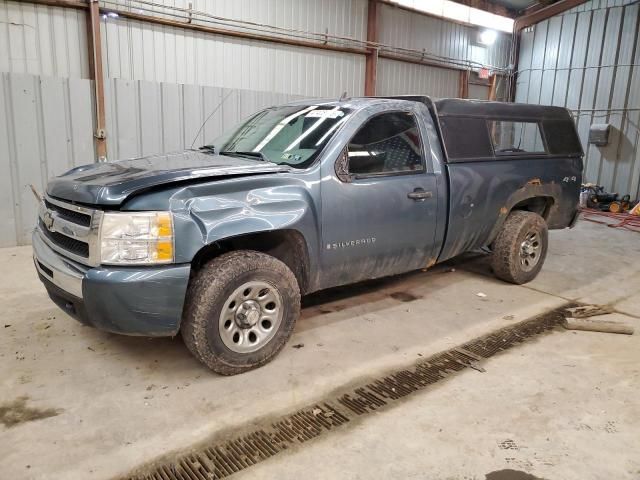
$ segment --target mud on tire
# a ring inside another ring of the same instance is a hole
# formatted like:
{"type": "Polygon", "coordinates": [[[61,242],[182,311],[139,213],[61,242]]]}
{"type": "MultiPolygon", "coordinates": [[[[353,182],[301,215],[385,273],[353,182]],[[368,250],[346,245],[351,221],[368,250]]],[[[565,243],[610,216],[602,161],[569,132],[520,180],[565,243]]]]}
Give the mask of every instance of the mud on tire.
{"type": "Polygon", "coordinates": [[[495,276],[505,281],[516,284],[524,284],[534,279],[541,269],[547,254],[548,242],[548,231],[546,221],[539,215],[532,212],[516,210],[510,213],[503,225],[501,230],[493,243],[491,263],[495,276]]]}
{"type": "Polygon", "coordinates": [[[184,342],[193,355],[213,371],[223,375],[234,375],[260,366],[270,361],[283,347],[290,337],[300,312],[300,290],[294,274],[284,263],[269,255],[257,251],[243,250],[228,253],[214,259],[204,265],[192,280],[188,291],[181,331],[184,342]],[[262,338],[263,344],[256,340],[254,350],[250,340],[253,328],[260,328],[259,324],[250,326],[248,318],[254,318],[256,322],[265,321],[267,326],[272,326],[273,330],[261,337],[263,330],[255,330],[259,336],[253,335],[256,339],[262,338]],[[274,301],[266,305],[262,314],[260,296],[264,292],[270,292],[274,301]],[[277,310],[281,316],[263,320],[262,315],[277,310]],[[267,310],[270,305],[273,310],[267,310]]]}

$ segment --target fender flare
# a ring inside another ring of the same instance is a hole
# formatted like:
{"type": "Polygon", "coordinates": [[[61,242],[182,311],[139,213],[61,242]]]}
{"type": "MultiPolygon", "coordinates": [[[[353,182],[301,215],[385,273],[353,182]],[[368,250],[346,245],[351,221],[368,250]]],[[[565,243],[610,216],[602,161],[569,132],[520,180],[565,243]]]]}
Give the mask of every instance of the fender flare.
{"type": "Polygon", "coordinates": [[[506,219],[515,206],[527,200],[538,198],[551,199],[551,204],[547,213],[547,217],[553,214],[554,210],[557,210],[561,193],[561,186],[555,183],[542,184],[540,180],[536,178],[529,181],[522,187],[511,194],[508,198],[504,205],[500,208],[498,217],[489,237],[491,244],[500,231],[506,219]]]}

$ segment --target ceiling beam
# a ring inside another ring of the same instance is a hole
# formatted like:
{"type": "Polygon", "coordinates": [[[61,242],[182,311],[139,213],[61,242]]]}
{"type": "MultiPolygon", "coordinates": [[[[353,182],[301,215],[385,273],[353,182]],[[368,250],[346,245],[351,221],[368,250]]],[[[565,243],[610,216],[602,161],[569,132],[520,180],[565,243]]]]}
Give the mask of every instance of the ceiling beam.
{"type": "Polygon", "coordinates": [[[516,18],[514,24],[514,32],[516,34],[525,28],[545,20],[587,2],[587,0],[559,0],[553,4],[516,18]]]}

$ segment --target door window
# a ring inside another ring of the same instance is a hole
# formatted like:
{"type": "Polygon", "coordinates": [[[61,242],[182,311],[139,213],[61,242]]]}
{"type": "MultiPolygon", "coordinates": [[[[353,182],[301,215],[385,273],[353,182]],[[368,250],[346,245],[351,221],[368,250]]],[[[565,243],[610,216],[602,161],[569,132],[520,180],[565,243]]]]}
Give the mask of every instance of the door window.
{"type": "Polygon", "coordinates": [[[390,175],[411,172],[425,171],[424,155],[419,130],[414,116],[407,112],[391,112],[378,115],[367,121],[352,138],[348,146],[348,173],[357,176],[380,175],[390,175]]]}

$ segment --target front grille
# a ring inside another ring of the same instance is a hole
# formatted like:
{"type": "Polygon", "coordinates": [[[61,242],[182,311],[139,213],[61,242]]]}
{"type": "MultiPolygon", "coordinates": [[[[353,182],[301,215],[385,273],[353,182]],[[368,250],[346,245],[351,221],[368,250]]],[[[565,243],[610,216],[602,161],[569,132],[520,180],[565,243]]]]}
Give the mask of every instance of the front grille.
{"type": "Polygon", "coordinates": [[[68,209],[52,203],[46,200],[45,199],[45,204],[48,210],[55,211],[59,217],[76,224],[84,226],[89,227],[91,223],[91,216],[83,213],[68,209]]]}
{"type": "Polygon", "coordinates": [[[57,232],[51,232],[40,219],[39,224],[40,229],[48,239],[61,248],[68,251],[73,254],[81,257],[88,258],[89,256],[89,247],[88,243],[80,241],[57,232]]]}

